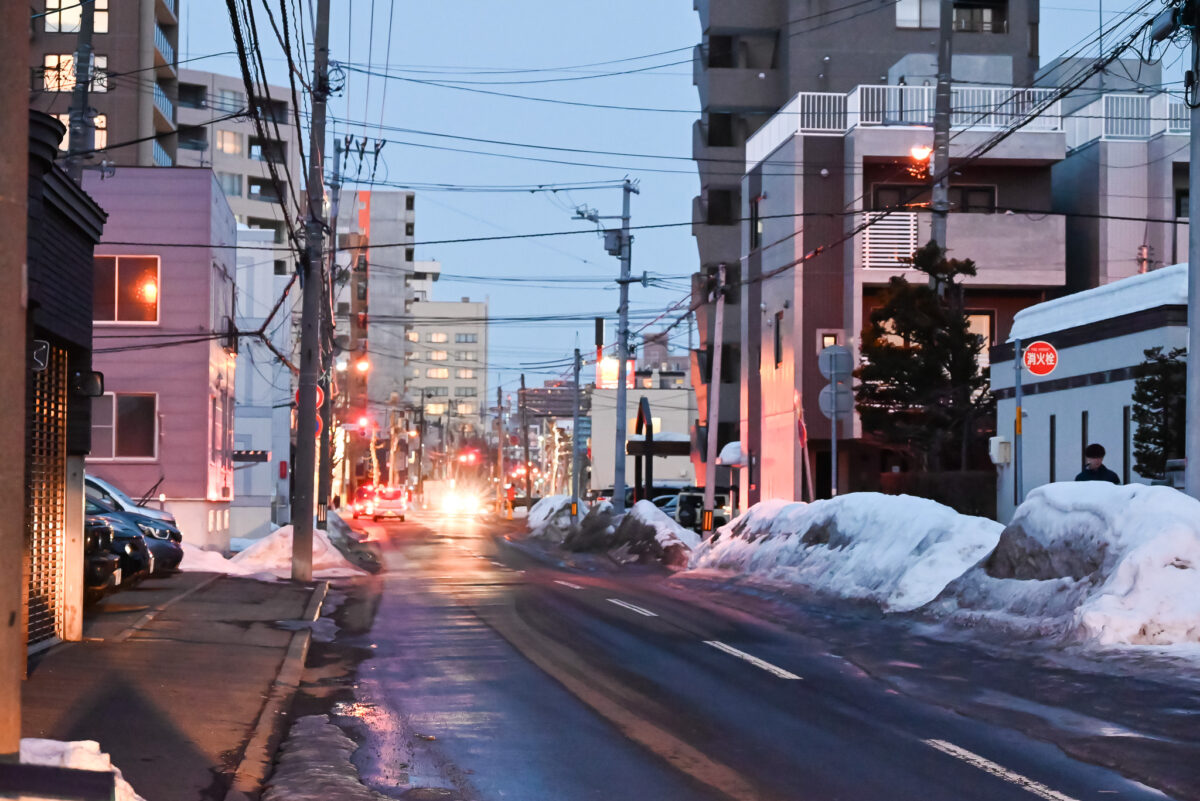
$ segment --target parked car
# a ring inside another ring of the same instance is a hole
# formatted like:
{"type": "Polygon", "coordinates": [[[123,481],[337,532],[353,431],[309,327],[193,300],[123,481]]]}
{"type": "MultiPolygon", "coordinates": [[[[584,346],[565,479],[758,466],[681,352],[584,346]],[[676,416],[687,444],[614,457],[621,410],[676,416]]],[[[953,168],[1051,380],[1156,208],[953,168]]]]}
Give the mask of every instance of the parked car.
{"type": "Polygon", "coordinates": [[[372,516],[375,521],[385,518],[392,518],[404,522],[407,509],[408,490],[404,487],[378,487],[374,496],[374,507],[372,516]]]}
{"type": "Polygon", "coordinates": [[[86,504],[88,514],[99,516],[111,524],[114,530],[120,529],[128,533],[137,532],[141,534],[154,557],[155,568],[153,572],[159,573],[177,570],[183,558],[182,535],[175,526],[165,521],[130,512],[123,511],[95,498],[88,498],[86,504]]]}
{"type": "Polygon", "coordinates": [[[177,522],[174,516],[165,510],[157,509],[141,505],[118,487],[96,476],[85,474],[85,490],[88,498],[97,499],[121,511],[130,512],[151,518],[164,521],[177,528],[177,522]]]}
{"type": "Polygon", "coordinates": [[[84,604],[94,603],[110,591],[120,585],[122,577],[120,559],[111,549],[113,537],[113,529],[107,521],[95,516],[89,516],[85,519],[84,540],[84,604]]]}
{"type": "Polygon", "coordinates": [[[364,485],[356,488],[351,506],[352,515],[353,519],[357,519],[361,516],[369,516],[373,515],[375,503],[374,498],[376,488],[372,485],[364,485]]]}
{"type": "MultiPolygon", "coordinates": [[[[704,491],[697,492],[682,492],[677,497],[677,503],[674,512],[674,518],[681,526],[699,531],[703,528],[704,491]]],[[[713,531],[729,522],[731,509],[729,503],[729,496],[725,493],[715,493],[714,498],[713,531]]]]}
{"type": "Polygon", "coordinates": [[[135,525],[113,519],[90,511],[99,508],[89,501],[87,518],[96,520],[108,526],[113,534],[108,549],[119,558],[120,578],[120,586],[129,586],[153,574],[155,567],[154,555],[145,541],[145,537],[135,525]]]}

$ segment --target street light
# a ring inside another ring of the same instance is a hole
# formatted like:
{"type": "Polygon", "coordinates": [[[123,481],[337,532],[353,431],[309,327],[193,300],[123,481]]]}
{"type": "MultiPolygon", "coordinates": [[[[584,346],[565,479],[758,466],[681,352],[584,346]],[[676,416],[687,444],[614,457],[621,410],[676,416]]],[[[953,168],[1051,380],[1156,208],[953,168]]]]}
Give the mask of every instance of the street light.
{"type": "Polygon", "coordinates": [[[365,357],[361,357],[355,363],[355,369],[360,373],[366,373],[370,368],[370,361],[365,357]]]}

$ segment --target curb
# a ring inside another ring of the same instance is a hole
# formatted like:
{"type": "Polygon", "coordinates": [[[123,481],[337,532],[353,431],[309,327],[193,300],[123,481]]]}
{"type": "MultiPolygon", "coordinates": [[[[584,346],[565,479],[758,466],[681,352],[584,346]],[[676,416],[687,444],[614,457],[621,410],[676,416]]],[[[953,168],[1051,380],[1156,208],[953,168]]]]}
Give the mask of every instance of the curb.
{"type": "MultiPolygon", "coordinates": [[[[277,739],[283,716],[288,712],[293,698],[300,685],[312,634],[310,629],[304,628],[293,633],[279,671],[260,713],[223,801],[247,801],[258,796],[273,762],[274,752],[272,741],[277,739]]],[[[316,622],[328,593],[329,581],[320,581],[314,588],[301,619],[307,622],[316,622]]]]}
{"type": "Polygon", "coordinates": [[[118,642],[123,642],[129,639],[133,634],[147,625],[159,614],[175,603],[197,592],[210,586],[225,575],[218,573],[183,592],[157,605],[149,610],[128,627],[112,637],[109,641],[118,642]]]}

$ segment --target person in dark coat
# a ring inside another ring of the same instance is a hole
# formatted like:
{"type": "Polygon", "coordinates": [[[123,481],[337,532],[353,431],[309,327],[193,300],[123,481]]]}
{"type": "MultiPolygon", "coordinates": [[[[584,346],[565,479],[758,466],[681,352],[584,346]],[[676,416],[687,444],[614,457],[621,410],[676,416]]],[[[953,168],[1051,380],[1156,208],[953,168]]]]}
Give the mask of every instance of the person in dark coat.
{"type": "Polygon", "coordinates": [[[1085,468],[1076,476],[1075,481],[1107,481],[1117,485],[1121,483],[1116,473],[1103,465],[1103,459],[1106,452],[1102,445],[1093,442],[1085,448],[1084,454],[1085,468]]]}

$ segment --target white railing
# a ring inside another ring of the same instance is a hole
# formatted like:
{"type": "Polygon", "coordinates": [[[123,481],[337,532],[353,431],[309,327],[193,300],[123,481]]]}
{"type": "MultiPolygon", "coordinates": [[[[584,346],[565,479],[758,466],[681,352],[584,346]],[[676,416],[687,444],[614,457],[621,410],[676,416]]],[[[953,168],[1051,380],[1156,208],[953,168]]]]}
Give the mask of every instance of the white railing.
{"type": "Polygon", "coordinates": [[[169,167],[173,166],[173,160],[171,157],[158,141],[153,142],[153,159],[156,166],[165,167],[169,167]]]}
{"type": "Polygon", "coordinates": [[[166,63],[173,65],[175,61],[174,49],[169,40],[166,34],[160,26],[156,25],[155,28],[154,41],[157,48],[162,55],[166,63]]]}
{"type": "Polygon", "coordinates": [[[1166,93],[1152,94],[1132,94],[1114,93],[1105,95],[1071,113],[1065,120],[1068,149],[1074,149],[1095,140],[1129,140],[1146,139],[1163,133],[1187,135],[1190,131],[1189,109],[1180,101],[1174,100],[1166,93]]]}
{"type": "Polygon", "coordinates": [[[172,122],[175,120],[173,104],[162,89],[159,84],[155,83],[153,93],[153,100],[154,104],[164,116],[168,120],[172,122]]]}
{"type": "Polygon", "coordinates": [[[860,216],[860,222],[872,222],[871,226],[860,232],[861,248],[861,266],[866,268],[896,270],[908,268],[905,259],[911,259],[919,241],[919,222],[917,212],[893,212],[889,214],[877,212],[869,212],[860,216]]]}

